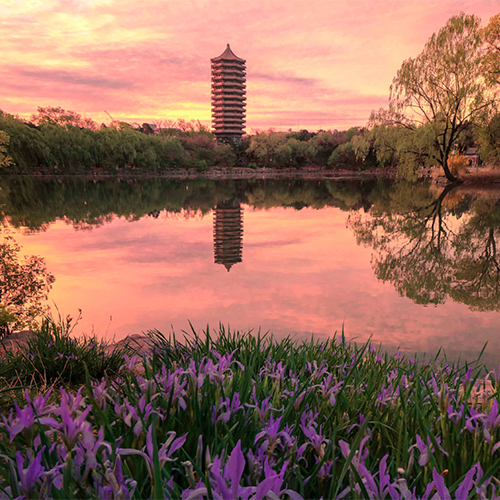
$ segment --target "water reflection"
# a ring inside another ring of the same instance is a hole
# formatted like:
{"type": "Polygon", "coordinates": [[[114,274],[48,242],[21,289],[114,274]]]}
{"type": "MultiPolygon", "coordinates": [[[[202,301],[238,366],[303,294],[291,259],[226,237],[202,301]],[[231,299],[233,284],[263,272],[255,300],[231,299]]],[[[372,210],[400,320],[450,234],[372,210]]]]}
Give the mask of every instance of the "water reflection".
{"type": "Polygon", "coordinates": [[[500,270],[497,250],[500,244],[500,203],[498,198],[481,196],[472,197],[459,188],[431,188],[400,183],[393,192],[389,205],[381,210],[372,209],[369,216],[355,214],[350,217],[350,223],[359,243],[371,246],[374,250],[372,265],[377,278],[391,283],[399,293],[419,304],[443,304],[448,298],[467,305],[471,310],[488,311],[500,311],[500,270]]]}
{"type": "Polygon", "coordinates": [[[499,309],[499,265],[497,251],[500,240],[500,195],[444,189],[425,185],[395,184],[382,179],[359,181],[252,180],[196,181],[149,179],[137,181],[111,179],[97,182],[82,179],[48,180],[0,178],[0,200],[3,222],[16,230],[26,253],[45,256],[48,270],[58,278],[50,297],[64,314],[75,314],[78,307],[83,309],[82,331],[119,338],[155,327],[167,333],[171,326],[178,332],[186,327],[189,319],[197,329],[222,322],[243,330],[261,327],[279,336],[288,335],[327,337],[344,328],[346,335],[364,341],[370,336],[389,350],[435,353],[442,345],[451,356],[474,357],[488,340],[491,363],[500,361],[499,309]]]}
{"type": "Polygon", "coordinates": [[[219,202],[215,208],[213,214],[214,240],[214,259],[216,264],[221,264],[229,271],[233,265],[242,261],[243,215],[243,211],[240,203],[235,200],[229,200],[227,201],[219,202]]]}

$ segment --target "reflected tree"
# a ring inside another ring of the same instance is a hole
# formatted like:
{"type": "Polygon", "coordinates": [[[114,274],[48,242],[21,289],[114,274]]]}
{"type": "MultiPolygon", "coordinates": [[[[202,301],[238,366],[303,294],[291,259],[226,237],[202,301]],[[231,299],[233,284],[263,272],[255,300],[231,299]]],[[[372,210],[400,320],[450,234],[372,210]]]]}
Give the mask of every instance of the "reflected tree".
{"type": "Polygon", "coordinates": [[[372,264],[376,277],[383,281],[392,283],[400,295],[405,296],[419,304],[443,304],[449,296],[454,300],[465,304],[475,310],[500,310],[500,270],[497,250],[500,244],[500,203],[496,200],[479,198],[471,202],[461,191],[449,186],[434,195],[428,187],[399,184],[392,195],[389,206],[378,212],[375,206],[369,216],[354,214],[350,216],[349,222],[359,243],[371,246],[374,250],[372,264]]]}
{"type": "Polygon", "coordinates": [[[44,259],[38,256],[20,256],[21,247],[16,243],[12,237],[6,237],[0,244],[0,326],[4,332],[10,328],[18,329],[31,325],[37,316],[46,311],[43,303],[47,298],[55,278],[47,271],[44,259]]]}
{"type": "Polygon", "coordinates": [[[498,253],[500,242],[500,204],[497,200],[485,199],[477,199],[473,205],[473,215],[468,222],[460,228],[454,243],[456,256],[455,267],[455,282],[453,287],[450,291],[450,296],[455,300],[467,304],[471,309],[483,311],[500,309],[500,262],[498,253]]]}

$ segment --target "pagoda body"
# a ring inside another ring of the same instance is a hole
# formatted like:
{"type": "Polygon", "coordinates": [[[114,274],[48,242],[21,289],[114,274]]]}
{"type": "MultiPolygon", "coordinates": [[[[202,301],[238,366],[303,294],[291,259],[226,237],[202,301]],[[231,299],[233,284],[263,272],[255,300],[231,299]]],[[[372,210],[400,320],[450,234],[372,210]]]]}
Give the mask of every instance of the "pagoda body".
{"type": "Polygon", "coordinates": [[[242,209],[240,203],[233,200],[234,201],[219,202],[214,211],[213,229],[214,241],[214,251],[215,263],[224,265],[229,272],[233,265],[242,261],[242,248],[243,224],[242,209]]]}
{"type": "Polygon", "coordinates": [[[211,59],[212,89],[212,116],[213,130],[218,143],[228,143],[232,144],[239,143],[244,132],[245,124],[246,90],[246,61],[238,57],[233,53],[228,43],[226,50],[218,57],[211,59]]]}

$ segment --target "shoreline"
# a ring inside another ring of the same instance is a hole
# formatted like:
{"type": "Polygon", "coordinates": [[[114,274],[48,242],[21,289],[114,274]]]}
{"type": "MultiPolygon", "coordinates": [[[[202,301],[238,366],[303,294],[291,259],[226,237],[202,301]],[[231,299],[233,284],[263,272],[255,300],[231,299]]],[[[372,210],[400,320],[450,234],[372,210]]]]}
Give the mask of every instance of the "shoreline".
{"type": "MultiPolygon", "coordinates": [[[[242,168],[213,168],[203,171],[199,171],[194,168],[186,169],[174,169],[151,172],[131,168],[115,172],[97,171],[70,173],[62,173],[41,171],[28,173],[1,171],[0,175],[7,177],[25,177],[45,179],[84,178],[88,180],[97,181],[109,179],[155,179],[188,180],[200,179],[215,180],[264,180],[291,179],[316,180],[359,180],[381,178],[393,180],[397,179],[397,168],[393,167],[389,168],[378,167],[365,170],[335,169],[329,169],[322,167],[292,168],[285,169],[240,167],[242,168]]],[[[474,173],[468,172],[461,177],[461,182],[455,186],[471,188],[475,187],[497,189],[500,184],[500,169],[493,167],[487,167],[474,173]]],[[[418,181],[426,180],[438,186],[450,185],[443,173],[430,169],[424,169],[417,176],[418,181]]]]}
{"type": "Polygon", "coordinates": [[[3,171],[0,175],[16,177],[33,177],[42,179],[82,177],[92,180],[97,180],[113,178],[162,178],[178,180],[205,179],[213,180],[228,179],[270,179],[293,178],[320,180],[336,179],[334,180],[373,178],[373,177],[396,178],[397,170],[393,168],[377,168],[360,171],[347,169],[333,170],[322,168],[284,169],[240,167],[242,168],[212,168],[201,172],[194,169],[184,169],[166,170],[159,172],[152,172],[129,169],[116,172],[92,172],[70,173],[38,172],[28,173],[3,171]]]}

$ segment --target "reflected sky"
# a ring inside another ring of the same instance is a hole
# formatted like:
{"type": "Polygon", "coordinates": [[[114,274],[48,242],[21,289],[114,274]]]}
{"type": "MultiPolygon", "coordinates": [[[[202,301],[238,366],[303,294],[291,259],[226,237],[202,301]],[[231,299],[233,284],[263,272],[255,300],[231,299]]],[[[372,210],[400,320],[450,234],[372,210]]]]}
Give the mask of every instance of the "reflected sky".
{"type": "Polygon", "coordinates": [[[358,245],[352,230],[346,224],[348,213],[334,207],[315,209],[274,208],[261,211],[242,204],[243,232],[242,260],[232,265],[229,273],[224,265],[214,263],[214,238],[213,213],[188,219],[161,211],[158,218],[146,216],[131,222],[118,217],[94,231],[77,231],[62,219],[50,224],[45,232],[15,235],[24,253],[45,256],[48,270],[56,276],[50,297],[61,313],[76,316],[80,307],[84,315],[76,331],[118,339],[155,328],[167,334],[173,328],[177,334],[189,327],[188,320],[198,329],[221,322],[235,329],[272,331],[278,337],[289,335],[324,338],[344,329],[347,337],[365,341],[370,337],[392,352],[398,347],[409,353],[426,351],[434,355],[441,345],[453,358],[460,354],[471,359],[488,341],[487,360],[491,363],[500,359],[499,312],[471,312],[467,306],[448,300],[442,305],[421,306],[399,295],[391,284],[377,280],[372,269],[372,249],[358,245]]]}

